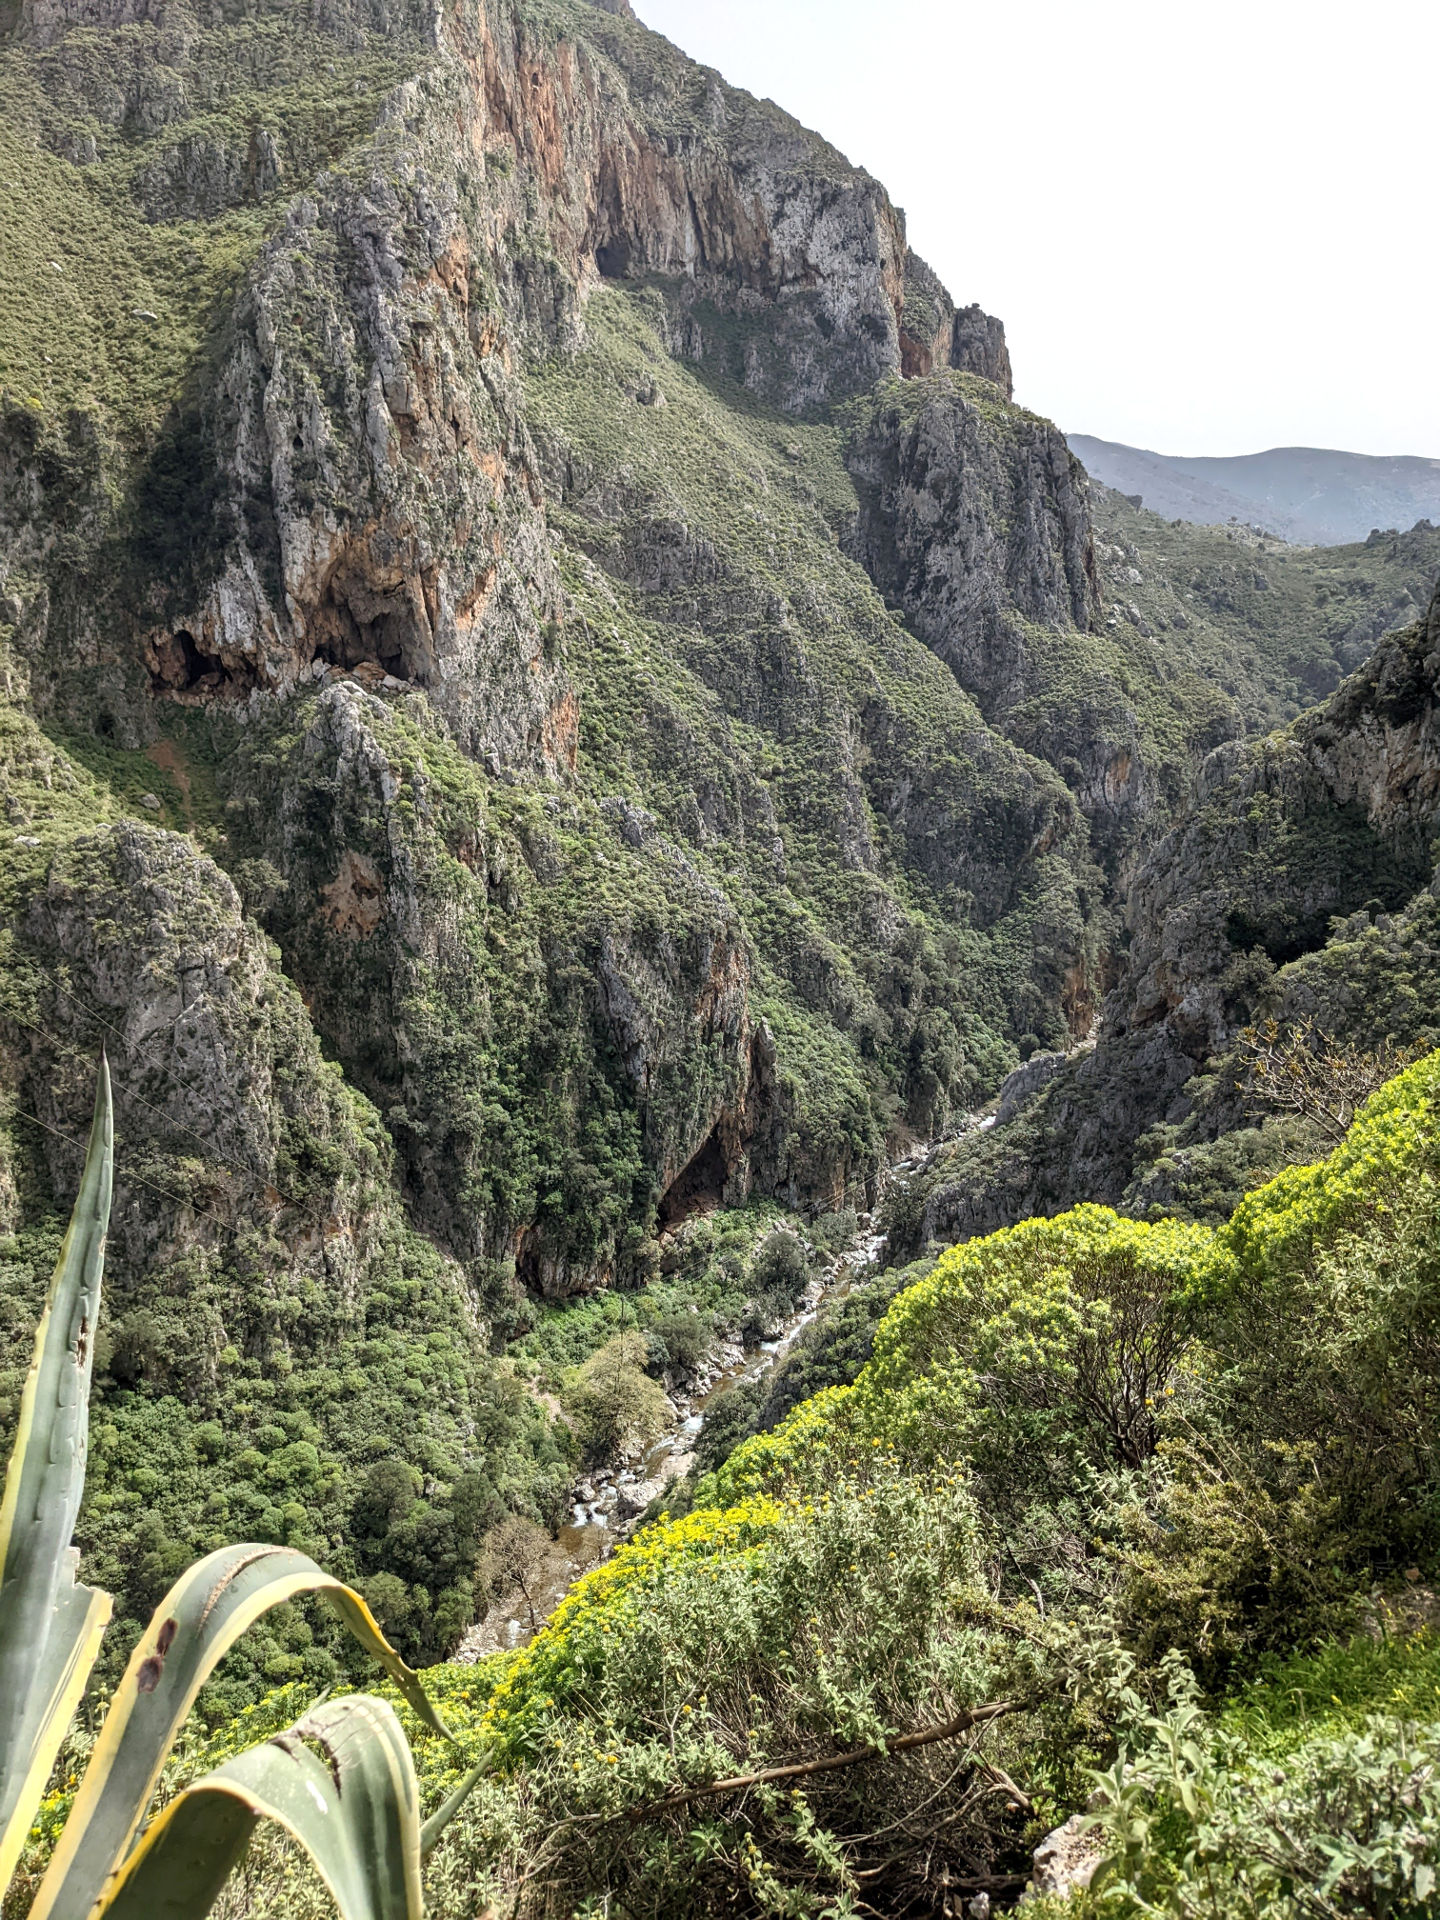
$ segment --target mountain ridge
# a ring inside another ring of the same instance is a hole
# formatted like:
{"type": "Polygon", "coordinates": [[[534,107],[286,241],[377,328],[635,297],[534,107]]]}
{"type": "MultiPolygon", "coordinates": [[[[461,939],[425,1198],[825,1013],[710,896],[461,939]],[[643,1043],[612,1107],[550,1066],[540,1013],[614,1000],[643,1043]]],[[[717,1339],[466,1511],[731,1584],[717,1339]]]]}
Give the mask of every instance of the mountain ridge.
{"type": "MultiPolygon", "coordinates": [[[[954,1130],[1029,1053],[1068,1051],[1089,1032],[1123,965],[1126,895],[1210,756],[1291,721],[1427,600],[1436,562],[1425,535],[1308,556],[1241,529],[1173,529],[1093,487],[1056,426],[1015,404],[1002,324],[954,298],[915,254],[884,188],[779,109],[734,90],[616,6],[499,0],[459,15],[363,0],[245,13],[178,0],[30,0],[0,46],[0,142],[26,216],[0,233],[0,743],[8,789],[0,837],[0,1217],[4,1314],[18,1328],[37,1295],[88,1111],[84,1050],[108,1031],[122,1138],[96,1415],[104,1432],[79,1541],[138,1621],[184,1556],[236,1532],[304,1544],[363,1582],[411,1655],[437,1658],[468,1622],[480,1534],[509,1512],[558,1525],[583,1443],[561,1407],[590,1348],[670,1318],[646,1365],[771,1321],[762,1238],[871,1208],[896,1153],[954,1130]]],[[[330,1648],[289,1625],[257,1653],[249,1678],[332,1680],[330,1648]]]]}
{"type": "Polygon", "coordinates": [[[1082,434],[1069,434],[1069,442],[1095,478],[1123,494],[1141,496],[1147,506],[1164,516],[1208,524],[1251,523],[1293,543],[1322,545],[1361,541],[1374,530],[1406,530],[1421,519],[1440,521],[1440,460],[1411,456],[1373,456],[1306,447],[1274,448],[1250,455],[1189,457],[1165,455],[1082,434]]]}

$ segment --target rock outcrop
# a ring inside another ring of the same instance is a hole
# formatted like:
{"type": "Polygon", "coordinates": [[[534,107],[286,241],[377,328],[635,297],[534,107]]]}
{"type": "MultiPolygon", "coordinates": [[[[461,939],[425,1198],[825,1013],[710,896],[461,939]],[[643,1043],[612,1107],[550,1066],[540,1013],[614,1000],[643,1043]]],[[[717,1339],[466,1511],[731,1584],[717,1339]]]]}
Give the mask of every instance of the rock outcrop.
{"type": "Polygon", "coordinates": [[[905,608],[922,636],[950,663],[987,713],[1002,713],[1039,690],[1044,668],[1023,649],[1024,624],[1087,631],[1099,621],[1100,604],[1083,472],[1053,425],[1017,410],[997,408],[993,396],[960,380],[937,377],[889,387],[874,400],[846,458],[861,497],[856,553],[888,599],[905,608]]]}
{"type": "Polygon", "coordinates": [[[906,377],[921,377],[949,368],[979,376],[997,386],[1008,400],[1013,396],[1013,378],[1003,323],[974,304],[959,310],[933,270],[913,251],[908,253],[901,321],[901,373],[906,377]]]}
{"type": "Polygon", "coordinates": [[[1131,677],[1097,637],[1103,610],[1084,474],[1054,425],[1001,402],[990,381],[939,373],[881,387],[867,404],[846,457],[860,503],[850,548],[883,593],[975,698],[987,720],[1060,770],[1097,828],[1097,845],[1113,850],[1120,836],[1157,803],[1161,754],[1147,735],[1127,689],[1131,677]]]}
{"type": "Polygon", "coordinates": [[[773,1044],[752,1010],[752,959],[742,930],[723,895],[646,816],[620,806],[597,808],[576,798],[513,810],[427,723],[416,697],[392,706],[343,679],[285,713],[285,734],[257,719],[242,735],[226,777],[232,838],[250,851],[240,866],[318,1025],[355,1081],[386,1115],[398,1145],[414,1217],[458,1256],[552,1296],[633,1275],[634,1227],[656,1203],[671,1218],[692,1206],[744,1199],[755,1176],[749,1150],[771,1121],[773,1044]],[[587,889],[599,880],[633,904],[623,922],[586,901],[587,889]],[[563,1061],[563,1091],[550,1084],[563,1061]]]}

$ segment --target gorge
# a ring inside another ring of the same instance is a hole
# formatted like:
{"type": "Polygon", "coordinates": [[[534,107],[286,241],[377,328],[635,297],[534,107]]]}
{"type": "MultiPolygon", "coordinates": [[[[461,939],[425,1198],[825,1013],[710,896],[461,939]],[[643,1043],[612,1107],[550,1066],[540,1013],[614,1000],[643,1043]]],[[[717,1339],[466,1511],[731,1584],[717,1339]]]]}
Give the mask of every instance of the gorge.
{"type": "MultiPolygon", "coordinates": [[[[853,1831],[904,1827],[903,1859],[860,1841],[848,1868],[798,1813],[762,1871],[727,1827],[709,1868],[565,1861],[552,1898],[479,1840],[432,1901],[476,1912],[960,1912],[959,1897],[1014,1900],[1045,1825],[1085,1804],[1080,1766],[1113,1764],[1124,1661],[1067,1644],[1067,1681],[1035,1678],[1081,1611],[1090,1539],[1149,1580],[1154,1632],[1110,1594],[1105,1615],[1161,1715],[1180,1652],[1208,1688],[1355,1626],[1324,1568],[1349,1567],[1355,1596],[1433,1566],[1433,1281],[1415,1280],[1413,1421],[1385,1442],[1407,1528],[1333,1553],[1316,1508],[1254,1522],[1296,1546],[1313,1634],[1250,1627],[1291,1603],[1251,1563],[1211,1620],[1127,1532],[1159,1483],[1153,1440],[1105,1453],[1106,1509],[1044,1398],[1010,1387],[1004,1339],[944,1378],[1051,1469],[1003,1500],[967,1416],[918,1394],[903,1420],[825,1425],[881,1374],[903,1399],[900,1333],[949,1272],[988,1301],[990,1241],[1085,1297],[1014,1312],[1045,1351],[1115,1283],[1093,1220],[1113,1208],[1118,1266],[1166,1277],[1144,1327],[1224,1290],[1201,1256],[1272,1182],[1345,1151],[1317,1103],[1278,1101],[1254,1076],[1257,1031],[1411,1090],[1404,1115],[1428,1112],[1422,1055],[1440,1044],[1436,857],[1440,531],[1427,523],[1329,547],[1166,519],[1091,480],[1055,425],[1017,405],[1004,328],[921,261],[885,188],[800,124],[692,62],[616,0],[247,0],[11,0],[0,21],[0,1149],[0,1433],[14,1431],[34,1324],[78,1182],[101,1045],[115,1081],[116,1167],[80,1546],[86,1572],[118,1595],[114,1664],[184,1565],[233,1539],[288,1543],[355,1583],[413,1665],[443,1662],[496,1599],[484,1546],[512,1518],[554,1532],[584,1479],[654,1444],[655,1394],[688,1392],[725,1344],[770,1340],[874,1209],[884,1268],[822,1312],[763,1393],[726,1403],[725,1441],[646,1508],[699,1539],[717,1509],[729,1583],[772,1525],[817,1593],[874,1559],[878,1586],[827,1634],[852,1648],[793,1715],[755,1665],[716,1680],[710,1778],[792,1753],[825,1723],[858,1747],[971,1679],[1033,1689],[1035,1751],[1068,1752],[1059,1704],[1092,1684],[1071,1759],[1025,1790],[1011,1749],[982,1790],[1002,1811],[952,1859],[903,1825],[931,1774],[866,1800],[853,1831]],[[971,1597],[961,1653],[927,1614],[915,1674],[878,1705],[855,1673],[888,1674],[889,1548],[841,1469],[864,1443],[894,1468],[895,1539],[971,1597]],[[812,1552],[786,1500],[810,1426],[836,1496],[835,1538],[812,1552]],[[982,1623],[1033,1597],[1034,1672],[978,1652],[982,1623]],[[1063,1260],[1024,1236],[1059,1215],[1082,1221],[1063,1260]],[[747,1734],[762,1694],[792,1745],[747,1734]]],[[[212,1730],[270,1696],[296,1708],[350,1671],[335,1635],[296,1606],[257,1627],[201,1697],[212,1730]]],[[[1313,1433],[1256,1437],[1252,1492],[1296,1466],[1313,1433]]],[[[558,1773],[524,1804],[560,1819],[558,1773]]],[[[247,1901],[284,1907],[261,1862],[247,1901]]],[[[610,1764],[588,1731],[575,1775],[610,1764]]]]}

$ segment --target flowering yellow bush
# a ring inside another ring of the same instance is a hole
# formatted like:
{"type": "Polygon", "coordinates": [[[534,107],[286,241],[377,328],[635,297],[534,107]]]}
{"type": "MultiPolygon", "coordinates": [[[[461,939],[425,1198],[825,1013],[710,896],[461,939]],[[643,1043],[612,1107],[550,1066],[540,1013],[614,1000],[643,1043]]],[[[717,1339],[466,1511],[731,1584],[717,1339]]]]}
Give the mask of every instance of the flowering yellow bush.
{"type": "Polygon", "coordinates": [[[698,1497],[731,1500],[752,1489],[811,1483],[865,1448],[892,1447],[916,1467],[967,1457],[987,1483],[1068,1475],[1081,1466],[1135,1466],[1151,1454],[1157,1437],[1157,1409],[1185,1344],[1185,1298],[1212,1246],[1210,1230],[1170,1222],[1138,1223],[1099,1206],[1083,1206],[1052,1220],[1032,1220],[949,1250],[926,1277],[895,1298],[876,1335],[873,1356],[851,1388],[832,1389],[799,1408],[775,1432],[748,1440],[698,1497]]]}

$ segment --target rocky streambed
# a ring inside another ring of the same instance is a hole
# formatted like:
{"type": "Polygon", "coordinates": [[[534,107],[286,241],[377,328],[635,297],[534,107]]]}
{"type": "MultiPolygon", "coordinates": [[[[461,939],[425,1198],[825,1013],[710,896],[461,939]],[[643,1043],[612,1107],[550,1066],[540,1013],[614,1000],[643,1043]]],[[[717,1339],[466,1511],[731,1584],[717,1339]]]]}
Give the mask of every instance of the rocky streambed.
{"type": "Polygon", "coordinates": [[[572,1520],[559,1529],[548,1559],[524,1585],[495,1603],[480,1622],[467,1632],[453,1658],[471,1663],[491,1652],[524,1644],[556,1608],[576,1579],[602,1561],[635,1529],[645,1511],[694,1465],[695,1445],[710,1405],[720,1393],[741,1381],[761,1381],[781,1361],[827,1301],[838,1299],[876,1270],[887,1242],[869,1214],[862,1214],[853,1240],[810,1282],[795,1310],[772,1338],[747,1346],[735,1337],[722,1342],[684,1386],[669,1393],[675,1421],[634,1465],[602,1470],[581,1478],[572,1490],[572,1520]]]}

